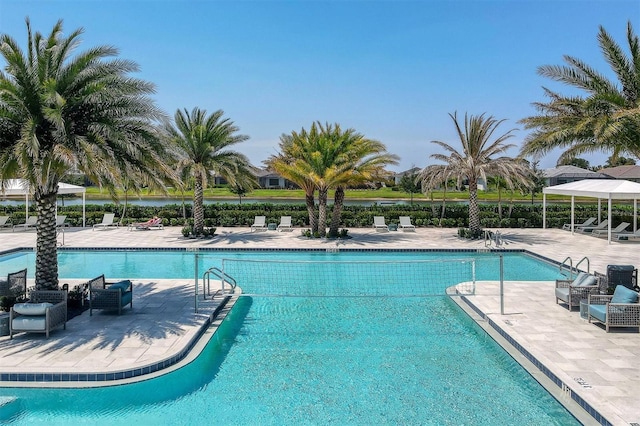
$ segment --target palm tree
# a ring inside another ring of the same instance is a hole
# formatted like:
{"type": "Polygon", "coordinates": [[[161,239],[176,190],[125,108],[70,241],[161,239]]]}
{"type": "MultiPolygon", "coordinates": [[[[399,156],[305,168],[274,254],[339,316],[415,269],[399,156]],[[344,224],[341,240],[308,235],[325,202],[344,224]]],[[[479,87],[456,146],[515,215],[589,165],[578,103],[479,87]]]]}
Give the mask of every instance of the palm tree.
{"type": "Polygon", "coordinates": [[[0,72],[0,183],[12,178],[25,178],[33,192],[38,216],[36,254],[36,288],[53,289],[58,288],[57,241],[55,221],[58,184],[62,176],[74,169],[81,171],[96,184],[106,186],[114,197],[115,189],[129,171],[147,175],[149,179],[161,182],[168,169],[161,159],[164,151],[153,124],[164,116],[149,97],[155,90],[150,83],[130,77],[129,73],[138,71],[138,66],[133,62],[115,58],[119,52],[114,47],[100,46],[72,55],[80,42],[83,29],[78,29],[64,37],[62,21],[56,23],[48,36],[33,32],[28,18],[26,22],[28,36],[26,52],[7,34],[0,35],[0,53],[5,61],[4,72],[0,72]]]}
{"type": "Polygon", "coordinates": [[[479,180],[487,181],[487,176],[502,176],[510,185],[515,176],[526,175],[526,167],[521,160],[503,156],[496,157],[515,146],[511,144],[505,144],[506,140],[512,136],[513,129],[497,137],[492,141],[495,131],[506,120],[497,120],[490,116],[486,118],[484,114],[477,116],[465,114],[464,127],[459,124],[456,112],[449,114],[455,125],[462,147],[462,152],[459,152],[447,143],[439,141],[431,141],[445,150],[447,154],[434,154],[430,157],[443,162],[449,167],[442,169],[440,174],[445,176],[456,177],[459,188],[466,179],[469,190],[469,228],[471,235],[478,236],[481,231],[477,193],[479,180]]]}
{"type": "Polygon", "coordinates": [[[223,177],[231,185],[253,179],[248,159],[239,153],[226,148],[247,140],[248,136],[236,134],[239,130],[229,118],[223,118],[224,112],[220,109],[208,116],[206,111],[196,107],[190,113],[185,109],[176,111],[174,118],[174,123],[166,123],[164,127],[165,132],[172,144],[177,147],[178,160],[176,165],[177,169],[190,174],[194,181],[194,193],[193,210],[194,222],[193,231],[194,235],[201,235],[204,227],[204,190],[207,186],[212,171],[223,177]]]}
{"type": "Polygon", "coordinates": [[[304,129],[281,137],[280,154],[272,157],[265,163],[270,167],[305,190],[310,223],[314,234],[325,237],[326,230],[328,191],[335,188],[334,207],[329,234],[335,236],[340,223],[341,212],[344,198],[344,190],[346,186],[370,181],[375,176],[381,176],[384,164],[395,163],[397,157],[386,153],[384,145],[379,142],[367,139],[352,129],[343,131],[339,124],[330,125],[313,122],[308,132],[304,129]],[[318,207],[316,220],[314,191],[318,191],[318,207]]]}
{"type": "Polygon", "coordinates": [[[614,156],[624,153],[640,158],[640,42],[629,21],[627,28],[628,56],[602,26],[599,29],[598,38],[599,46],[617,81],[612,81],[579,59],[564,55],[565,66],[542,66],[538,68],[538,74],[578,89],[583,95],[564,96],[548,89],[543,88],[550,101],[533,104],[538,111],[538,115],[521,120],[525,128],[534,130],[526,139],[522,151],[523,155],[543,155],[557,148],[565,150],[558,162],[587,153],[606,151],[613,152],[614,156]]]}
{"type": "Polygon", "coordinates": [[[303,128],[300,133],[293,131],[290,135],[284,134],[280,136],[280,153],[272,156],[264,162],[268,167],[274,170],[282,176],[295,184],[305,191],[305,202],[307,209],[311,230],[314,235],[318,232],[318,224],[315,205],[315,193],[316,187],[314,182],[308,174],[309,167],[306,163],[308,140],[316,137],[315,133],[311,135],[303,128]]]}
{"type": "Polygon", "coordinates": [[[340,154],[335,157],[333,168],[341,171],[333,174],[334,179],[328,184],[335,189],[333,210],[329,230],[329,236],[334,237],[338,235],[345,195],[345,188],[365,184],[371,184],[375,181],[384,180],[388,174],[385,170],[385,166],[391,164],[397,164],[398,156],[387,153],[385,145],[378,141],[366,138],[352,129],[342,131],[337,123],[333,128],[329,126],[325,127],[327,137],[332,138],[340,154]]]}

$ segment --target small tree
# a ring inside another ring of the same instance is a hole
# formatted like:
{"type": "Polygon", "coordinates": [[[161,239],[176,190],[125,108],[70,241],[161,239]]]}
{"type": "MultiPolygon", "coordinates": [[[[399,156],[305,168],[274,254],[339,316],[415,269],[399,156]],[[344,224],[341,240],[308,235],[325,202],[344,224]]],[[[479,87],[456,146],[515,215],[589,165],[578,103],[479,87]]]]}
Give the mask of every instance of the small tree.
{"type": "Polygon", "coordinates": [[[421,192],[422,185],[421,184],[421,180],[416,172],[408,173],[403,175],[399,183],[399,186],[402,191],[410,194],[410,204],[413,205],[413,194],[421,192]]]}

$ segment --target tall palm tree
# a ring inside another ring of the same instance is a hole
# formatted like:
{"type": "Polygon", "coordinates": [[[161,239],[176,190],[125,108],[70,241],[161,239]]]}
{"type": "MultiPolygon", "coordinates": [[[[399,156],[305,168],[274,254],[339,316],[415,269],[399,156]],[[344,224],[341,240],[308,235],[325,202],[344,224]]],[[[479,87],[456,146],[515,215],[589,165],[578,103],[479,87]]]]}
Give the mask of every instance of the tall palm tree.
{"type": "Polygon", "coordinates": [[[211,174],[215,173],[221,176],[232,185],[252,179],[249,161],[245,156],[228,148],[233,145],[247,140],[248,136],[236,134],[239,130],[229,118],[223,118],[224,112],[220,109],[208,116],[206,111],[196,107],[190,113],[185,109],[176,111],[174,118],[174,123],[167,122],[164,127],[167,136],[177,149],[178,160],[176,166],[178,170],[189,173],[194,179],[194,191],[193,212],[194,220],[193,233],[197,235],[202,235],[204,224],[204,190],[207,186],[211,174]]]}
{"type": "Polygon", "coordinates": [[[498,127],[506,120],[497,120],[490,116],[486,118],[484,114],[477,116],[465,114],[464,127],[459,123],[456,113],[449,114],[453,121],[462,146],[461,153],[447,143],[439,141],[431,141],[445,150],[448,154],[432,154],[431,158],[441,161],[447,165],[447,172],[449,176],[456,177],[460,188],[466,179],[469,190],[469,230],[472,235],[477,236],[481,233],[479,211],[477,195],[479,180],[487,181],[487,175],[502,176],[507,182],[511,182],[514,176],[526,175],[526,166],[521,160],[503,156],[495,158],[515,146],[504,142],[512,136],[514,129],[494,138],[494,134],[498,127]]]}
{"type": "Polygon", "coordinates": [[[540,114],[520,120],[526,128],[535,130],[526,138],[522,151],[523,155],[543,155],[557,148],[565,150],[558,162],[575,157],[585,153],[611,151],[615,156],[624,153],[640,158],[640,42],[629,21],[627,29],[628,56],[603,27],[599,28],[598,38],[599,46],[617,81],[613,81],[581,60],[568,55],[564,55],[565,66],[542,66],[538,68],[538,74],[578,89],[583,95],[565,96],[543,87],[549,101],[533,103],[540,114]]]}
{"type": "Polygon", "coordinates": [[[74,169],[84,172],[94,183],[107,187],[114,197],[116,184],[123,181],[126,172],[133,171],[160,182],[169,171],[162,160],[164,149],[152,124],[164,116],[149,97],[155,90],[150,83],[131,77],[129,73],[139,71],[135,62],[115,58],[119,52],[114,47],[100,46],[75,54],[84,30],[78,29],[64,37],[62,21],[56,23],[48,36],[33,32],[27,18],[27,44],[25,53],[13,38],[6,34],[0,35],[0,53],[5,63],[0,76],[0,184],[11,178],[25,178],[33,192],[38,216],[36,252],[36,288],[54,289],[58,286],[57,241],[55,221],[58,184],[62,176],[74,169]]]}

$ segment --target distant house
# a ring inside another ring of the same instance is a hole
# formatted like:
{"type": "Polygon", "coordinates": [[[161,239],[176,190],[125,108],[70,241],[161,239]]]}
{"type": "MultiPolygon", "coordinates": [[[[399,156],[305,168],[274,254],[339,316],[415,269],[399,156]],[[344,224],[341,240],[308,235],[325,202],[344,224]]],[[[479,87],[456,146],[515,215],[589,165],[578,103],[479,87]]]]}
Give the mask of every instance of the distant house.
{"type": "Polygon", "coordinates": [[[394,174],[394,184],[398,186],[402,178],[406,175],[412,175],[420,173],[422,169],[417,167],[413,167],[413,168],[394,174]]]}
{"type": "Polygon", "coordinates": [[[599,172],[615,179],[620,179],[632,181],[636,182],[640,182],[640,166],[636,165],[624,165],[615,167],[600,169],[599,172]]]}
{"type": "Polygon", "coordinates": [[[554,168],[543,170],[543,175],[545,179],[545,186],[553,186],[586,179],[610,179],[611,177],[599,172],[595,172],[570,165],[565,165],[554,168]]]}
{"type": "Polygon", "coordinates": [[[260,188],[269,189],[291,189],[298,188],[298,186],[292,182],[286,179],[274,171],[262,169],[254,169],[254,173],[258,181],[260,188]]]}

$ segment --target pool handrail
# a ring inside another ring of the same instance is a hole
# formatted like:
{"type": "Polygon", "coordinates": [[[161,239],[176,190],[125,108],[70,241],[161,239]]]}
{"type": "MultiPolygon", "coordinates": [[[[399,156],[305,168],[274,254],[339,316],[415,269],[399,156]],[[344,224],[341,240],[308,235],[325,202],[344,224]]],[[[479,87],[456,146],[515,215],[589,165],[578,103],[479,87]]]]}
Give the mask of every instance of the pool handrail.
{"type": "Polygon", "coordinates": [[[203,298],[206,299],[208,293],[210,295],[210,276],[213,275],[221,280],[222,288],[222,293],[225,293],[225,282],[229,283],[231,287],[231,293],[234,293],[236,288],[237,284],[236,280],[217,267],[212,267],[203,273],[203,298]]]}

